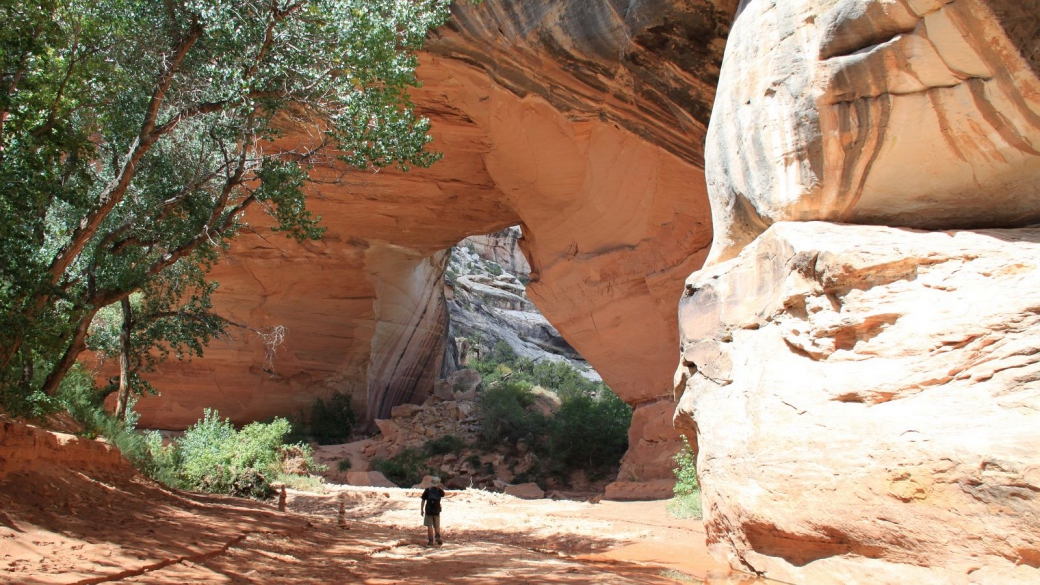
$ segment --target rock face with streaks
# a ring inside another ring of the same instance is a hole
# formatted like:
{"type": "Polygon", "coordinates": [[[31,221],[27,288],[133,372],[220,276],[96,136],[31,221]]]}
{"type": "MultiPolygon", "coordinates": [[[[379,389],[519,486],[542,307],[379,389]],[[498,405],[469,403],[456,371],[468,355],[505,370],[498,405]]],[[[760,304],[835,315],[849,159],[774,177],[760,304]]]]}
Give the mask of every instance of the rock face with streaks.
{"type": "Polygon", "coordinates": [[[480,258],[497,263],[508,273],[529,279],[530,267],[520,245],[522,234],[519,226],[511,226],[510,228],[489,234],[471,236],[465,239],[462,245],[472,245],[480,258]]]}
{"type": "Polygon", "coordinates": [[[1013,0],[753,0],[741,11],[730,37],[706,145],[706,161],[716,237],[710,260],[727,260],[776,220],[820,220],[927,228],[1022,226],[1040,220],[1040,54],[1036,3],[1013,0]]]}
{"type": "MultiPolygon", "coordinates": [[[[373,173],[348,172],[333,161],[319,171],[309,204],[328,229],[324,241],[299,245],[256,225],[258,237],[244,236],[212,273],[221,286],[214,303],[225,317],[269,333],[283,326],[285,339],[272,350],[251,332],[210,346],[204,359],[166,366],[153,380],[163,397],[139,402],[143,426],[176,429],[192,424],[208,406],[239,423],[294,412],[333,392],[348,393],[367,420],[387,417],[395,404],[422,401],[431,391],[443,361],[446,333],[442,279],[447,249],[466,237],[523,225],[521,246],[532,271],[527,295],[572,347],[590,362],[616,392],[640,412],[668,395],[678,331],[673,312],[685,276],[701,265],[711,241],[710,211],[704,182],[702,144],[735,0],[646,0],[578,2],[486,0],[482,4],[455,3],[453,21],[432,35],[418,71],[424,85],[412,94],[418,110],[432,120],[433,147],[445,155],[433,168],[373,173]]],[[[667,467],[645,467],[636,461],[625,479],[637,483],[670,477],[667,467]]],[[[654,435],[641,452],[675,449],[675,439],[654,435]]],[[[308,140],[306,132],[288,133],[281,141],[286,149],[308,140]]]]}
{"type": "Polygon", "coordinates": [[[706,147],[707,177],[716,233],[707,266],[689,277],[680,307],[680,363],[676,373],[676,427],[696,433],[706,528],[713,553],[737,566],[791,583],[1006,583],[1040,581],[1040,462],[1034,430],[1040,422],[1040,228],[1020,226],[1040,221],[1040,89],[1037,78],[1040,5],[1002,0],[753,0],[743,3],[731,34],[706,147]]]}
{"type": "Polygon", "coordinates": [[[779,222],[734,258],[691,275],[680,309],[683,334],[677,423],[699,434],[698,461],[709,541],[718,557],[778,580],[802,583],[848,582],[869,577],[875,582],[1025,582],[1040,579],[1040,461],[1035,433],[1040,417],[1040,229],[923,232],[885,227],[839,225],[821,222],[779,222]]]}

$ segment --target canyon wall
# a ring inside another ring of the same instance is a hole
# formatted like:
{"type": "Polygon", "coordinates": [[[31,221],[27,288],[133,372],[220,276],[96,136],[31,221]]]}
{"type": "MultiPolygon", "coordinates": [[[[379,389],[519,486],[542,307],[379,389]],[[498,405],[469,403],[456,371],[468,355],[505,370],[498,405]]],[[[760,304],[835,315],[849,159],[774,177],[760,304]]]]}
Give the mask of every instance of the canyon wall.
{"type": "MultiPolygon", "coordinates": [[[[293,412],[332,392],[347,392],[367,418],[386,417],[394,403],[422,401],[440,368],[445,338],[441,275],[445,250],[467,236],[522,225],[522,247],[532,270],[528,296],[565,338],[637,412],[659,418],[671,393],[672,358],[679,339],[673,311],[684,277],[703,263],[712,235],[701,148],[735,0],[530,1],[487,0],[481,4],[456,3],[451,22],[434,33],[419,61],[423,86],[412,93],[418,111],[432,119],[433,148],[445,155],[434,167],[409,171],[353,172],[332,161],[315,172],[309,204],[329,230],[321,242],[298,244],[255,224],[212,273],[221,286],[214,303],[221,314],[259,330],[271,342],[282,331],[281,344],[267,344],[260,334],[239,332],[210,346],[204,359],[166,365],[153,379],[163,396],[141,400],[142,426],[184,429],[211,406],[238,423],[293,412]]],[[[632,427],[632,448],[621,469],[628,496],[665,495],[678,434],[644,425],[632,427]]],[[[286,150],[310,140],[304,128],[279,140],[286,150]]]]}
{"type": "Polygon", "coordinates": [[[1040,6],[1003,0],[752,0],[743,3],[730,36],[706,147],[706,168],[716,236],[707,266],[689,277],[680,306],[680,362],[676,375],[676,426],[697,434],[706,531],[712,553],[738,567],[790,583],[1019,583],[1040,581],[1040,463],[1035,430],[1040,427],[1040,229],[1022,226],[1040,221],[1040,89],[1036,75],[1040,6]]]}

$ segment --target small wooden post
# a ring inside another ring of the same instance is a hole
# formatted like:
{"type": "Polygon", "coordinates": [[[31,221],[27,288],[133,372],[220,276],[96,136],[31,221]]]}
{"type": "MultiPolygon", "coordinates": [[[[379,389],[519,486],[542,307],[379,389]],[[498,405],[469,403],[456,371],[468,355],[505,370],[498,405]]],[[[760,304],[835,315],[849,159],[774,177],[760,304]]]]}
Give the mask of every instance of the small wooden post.
{"type": "Polygon", "coordinates": [[[286,512],[286,501],[287,499],[286,488],[284,484],[281,485],[278,506],[279,512],[286,512]]]}
{"type": "Polygon", "coordinates": [[[339,499],[338,516],[338,526],[341,528],[347,528],[346,518],[345,511],[345,503],[344,499],[341,494],[339,499]]]}

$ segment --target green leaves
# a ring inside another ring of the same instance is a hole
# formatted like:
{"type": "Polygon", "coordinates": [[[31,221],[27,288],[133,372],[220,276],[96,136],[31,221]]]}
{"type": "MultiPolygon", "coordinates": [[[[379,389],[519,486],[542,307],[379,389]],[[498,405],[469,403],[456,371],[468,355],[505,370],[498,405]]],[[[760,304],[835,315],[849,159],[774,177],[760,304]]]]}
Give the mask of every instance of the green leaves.
{"type": "Polygon", "coordinates": [[[164,448],[157,434],[153,434],[150,445],[151,455],[155,465],[153,474],[162,481],[179,488],[263,499],[272,493],[271,480],[282,473],[296,473],[285,468],[285,459],[290,456],[300,458],[305,469],[316,469],[310,448],[305,445],[285,445],[284,439],[292,430],[286,419],[276,418],[271,423],[252,423],[237,431],[228,418],[223,420],[215,410],[205,409],[203,417],[180,438],[164,448]]]}
{"type": "Polygon", "coordinates": [[[696,469],[696,456],[686,436],[682,435],[683,446],[673,459],[677,466],[673,469],[676,479],[676,483],[673,488],[675,496],[668,502],[667,509],[670,515],[678,519],[695,518],[700,519],[702,515],[702,510],[699,484],[696,469]]]}
{"type": "Polygon", "coordinates": [[[673,490],[677,496],[689,495],[699,491],[699,485],[696,470],[696,457],[690,445],[686,436],[682,436],[683,448],[672,458],[677,466],[673,471],[677,480],[673,490]]]}
{"type": "MultiPolygon", "coordinates": [[[[205,321],[210,290],[203,279],[183,276],[201,270],[242,231],[250,208],[273,217],[276,230],[297,241],[320,238],[324,230],[306,205],[310,169],[334,156],[356,169],[428,166],[440,157],[429,149],[429,121],[413,114],[407,91],[416,85],[416,55],[430,29],[448,18],[448,0],[67,0],[63,2],[13,0],[0,6],[0,179],[0,392],[26,396],[41,389],[49,395],[87,342],[89,322],[98,310],[139,291],[145,304],[156,294],[173,295],[162,312],[192,315],[184,323],[205,321]],[[291,151],[273,141],[296,130],[301,138],[291,151]]],[[[152,343],[180,355],[196,354],[219,327],[175,325],[172,317],[139,334],[139,347],[152,343]]]]}

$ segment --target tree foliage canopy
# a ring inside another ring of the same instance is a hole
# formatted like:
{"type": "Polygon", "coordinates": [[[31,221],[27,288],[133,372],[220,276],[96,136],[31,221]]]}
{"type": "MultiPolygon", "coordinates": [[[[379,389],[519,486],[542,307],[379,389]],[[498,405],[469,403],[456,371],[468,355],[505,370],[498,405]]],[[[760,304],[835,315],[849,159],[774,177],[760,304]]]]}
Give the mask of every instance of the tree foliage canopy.
{"type": "MultiPolygon", "coordinates": [[[[208,308],[209,286],[195,278],[244,227],[243,212],[255,207],[272,217],[278,231],[298,240],[321,237],[322,229],[304,204],[310,167],[329,162],[330,151],[353,168],[427,166],[438,157],[427,149],[429,122],[413,114],[407,91],[415,85],[416,55],[429,29],[446,19],[449,0],[11,0],[0,4],[0,194],[0,398],[6,403],[45,400],[85,346],[96,312],[139,291],[146,297],[173,292],[186,298],[189,312],[208,308]],[[301,124],[312,130],[308,140],[273,142],[301,124]]],[[[180,304],[161,308],[167,319],[153,322],[152,338],[191,345],[182,335],[210,335],[221,330],[218,321],[202,331],[178,331],[170,319],[186,309],[180,304]]]]}

